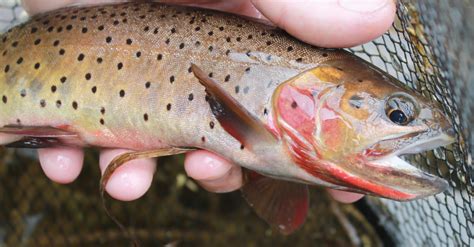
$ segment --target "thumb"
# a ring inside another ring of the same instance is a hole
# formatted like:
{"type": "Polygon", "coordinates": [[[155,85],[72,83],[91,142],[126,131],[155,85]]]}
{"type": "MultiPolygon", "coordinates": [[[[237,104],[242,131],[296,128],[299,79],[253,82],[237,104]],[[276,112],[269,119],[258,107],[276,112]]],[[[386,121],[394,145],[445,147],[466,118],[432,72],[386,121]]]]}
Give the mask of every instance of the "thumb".
{"type": "Polygon", "coordinates": [[[394,0],[301,0],[294,1],[276,0],[251,0],[256,8],[266,17],[278,26],[294,36],[306,42],[322,47],[349,47],[365,43],[376,38],[389,29],[394,20],[395,16],[396,8],[394,0]]]}

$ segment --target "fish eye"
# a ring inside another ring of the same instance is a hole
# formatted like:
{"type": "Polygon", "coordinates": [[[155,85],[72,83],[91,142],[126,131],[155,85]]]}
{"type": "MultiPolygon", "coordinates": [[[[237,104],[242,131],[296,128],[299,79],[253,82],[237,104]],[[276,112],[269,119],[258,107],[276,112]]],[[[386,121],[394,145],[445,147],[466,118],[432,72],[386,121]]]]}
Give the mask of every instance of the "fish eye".
{"type": "Polygon", "coordinates": [[[404,112],[400,110],[396,109],[392,109],[388,114],[389,119],[394,123],[400,125],[404,125],[408,124],[408,119],[404,112]]]}
{"type": "Polygon", "coordinates": [[[395,94],[390,97],[386,102],[385,111],[387,117],[392,123],[403,126],[407,125],[415,119],[417,112],[417,108],[415,102],[413,98],[407,95],[403,94],[395,94]]]}

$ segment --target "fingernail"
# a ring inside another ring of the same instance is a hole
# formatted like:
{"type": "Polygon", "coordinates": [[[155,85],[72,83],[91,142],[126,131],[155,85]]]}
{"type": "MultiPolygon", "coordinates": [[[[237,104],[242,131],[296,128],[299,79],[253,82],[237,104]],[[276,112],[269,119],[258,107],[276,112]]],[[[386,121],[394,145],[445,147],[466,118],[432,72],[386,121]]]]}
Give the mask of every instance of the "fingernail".
{"type": "Polygon", "coordinates": [[[339,5],[344,8],[348,10],[363,13],[367,13],[374,12],[382,8],[394,0],[364,0],[360,1],[354,0],[339,0],[339,5]]]}

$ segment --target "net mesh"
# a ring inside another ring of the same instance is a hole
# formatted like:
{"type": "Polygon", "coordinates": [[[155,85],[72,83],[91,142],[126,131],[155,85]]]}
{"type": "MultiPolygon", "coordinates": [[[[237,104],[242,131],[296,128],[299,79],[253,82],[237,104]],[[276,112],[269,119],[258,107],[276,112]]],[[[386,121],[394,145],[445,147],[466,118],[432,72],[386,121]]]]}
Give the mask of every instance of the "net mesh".
{"type": "MultiPolygon", "coordinates": [[[[405,0],[398,4],[398,17],[390,31],[373,42],[350,49],[354,53],[376,65],[434,101],[440,102],[454,123],[459,142],[448,147],[421,154],[405,157],[421,167],[450,181],[450,188],[444,193],[424,199],[403,203],[370,197],[355,205],[338,205],[319,191],[313,192],[320,203],[313,203],[308,224],[294,236],[285,238],[273,233],[260,221],[249,221],[253,216],[237,194],[218,196],[203,192],[191,181],[187,179],[176,165],[160,166],[164,168],[158,172],[152,189],[144,199],[126,204],[112,201],[111,210],[114,215],[121,215],[125,224],[134,226],[133,230],[141,240],[147,239],[148,243],[166,243],[177,240],[181,243],[199,243],[230,244],[234,238],[237,244],[265,245],[273,243],[324,243],[328,246],[341,245],[353,245],[376,246],[386,244],[404,246],[474,246],[473,190],[474,170],[472,163],[474,137],[470,125],[474,120],[474,68],[472,60],[474,56],[474,25],[474,3],[462,0],[444,1],[440,0],[426,1],[405,0]]],[[[77,245],[105,243],[123,243],[124,237],[101,209],[97,191],[98,171],[90,164],[97,164],[96,156],[88,154],[85,168],[77,182],[69,186],[54,185],[43,176],[33,154],[23,151],[1,150],[0,162],[0,245],[77,245]]],[[[25,20],[27,15],[15,0],[0,1],[0,29],[4,30],[10,26],[25,20]]],[[[163,163],[181,163],[181,157],[167,159],[163,163]]]]}

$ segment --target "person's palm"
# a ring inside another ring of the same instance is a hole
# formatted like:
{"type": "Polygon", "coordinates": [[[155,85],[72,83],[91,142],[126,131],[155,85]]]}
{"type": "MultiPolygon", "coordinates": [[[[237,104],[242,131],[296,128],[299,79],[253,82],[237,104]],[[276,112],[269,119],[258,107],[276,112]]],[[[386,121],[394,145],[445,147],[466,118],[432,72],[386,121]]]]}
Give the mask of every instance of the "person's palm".
{"type": "MultiPolygon", "coordinates": [[[[169,2],[203,6],[260,18],[267,18],[276,25],[298,38],[308,43],[323,47],[348,47],[364,43],[375,38],[387,30],[393,21],[395,14],[395,4],[393,0],[259,0],[169,0],[169,2]]],[[[241,187],[242,183],[241,169],[216,155],[203,150],[187,154],[185,162],[185,168],[188,175],[196,180],[207,190],[215,192],[227,192],[235,190],[241,187]]],[[[133,200],[138,198],[146,192],[151,184],[156,164],[155,160],[135,160],[128,163],[116,171],[109,181],[106,190],[112,197],[122,200],[133,200]]],[[[43,149],[39,151],[40,162],[44,171],[49,178],[59,183],[70,183],[79,175],[82,166],[84,154],[80,149],[63,148],[43,149]]],[[[24,0],[23,5],[28,12],[32,14],[48,11],[68,5],[81,4],[119,2],[112,0],[24,0]]],[[[100,164],[102,171],[109,162],[117,155],[128,150],[101,150],[100,164]]],[[[363,196],[357,194],[339,191],[329,190],[333,197],[343,202],[353,202],[363,196]]],[[[0,134],[0,142],[8,137],[0,134]]]]}

